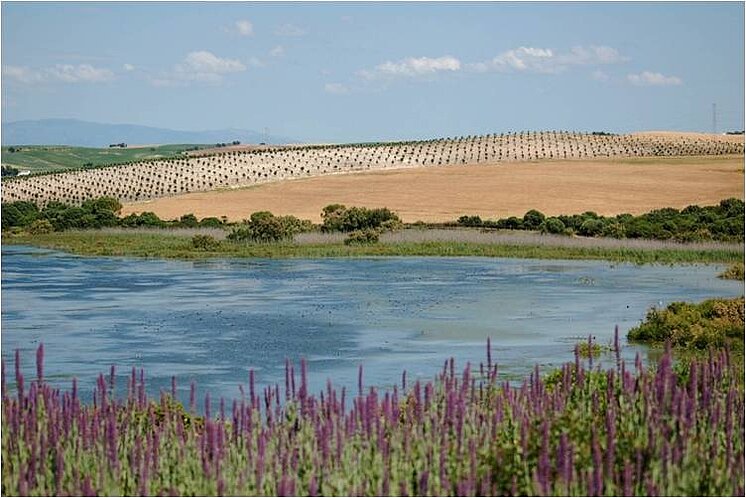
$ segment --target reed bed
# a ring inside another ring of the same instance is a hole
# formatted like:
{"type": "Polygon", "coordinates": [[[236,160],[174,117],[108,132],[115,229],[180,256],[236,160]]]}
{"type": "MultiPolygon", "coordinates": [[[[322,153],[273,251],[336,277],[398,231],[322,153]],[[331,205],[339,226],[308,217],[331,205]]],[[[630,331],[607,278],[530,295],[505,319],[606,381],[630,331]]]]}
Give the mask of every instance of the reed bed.
{"type": "MultiPolygon", "coordinates": [[[[457,228],[432,228],[418,229],[414,228],[385,233],[380,236],[380,242],[386,244],[424,243],[434,242],[445,243],[487,244],[514,246],[537,246],[571,248],[625,249],[636,250],[687,250],[706,251],[711,250],[744,251],[744,243],[730,243],[710,241],[685,243],[681,242],[646,239],[623,239],[584,237],[544,234],[519,230],[484,230],[457,228]]],[[[301,245],[338,244],[344,241],[345,234],[338,233],[309,232],[296,235],[293,242],[301,245]]]]}
{"type": "Polygon", "coordinates": [[[546,378],[537,370],[519,386],[500,381],[488,347],[486,361],[473,370],[468,364],[457,370],[453,359],[446,361],[440,374],[431,382],[409,382],[404,371],[400,385],[383,391],[365,385],[361,366],[356,393],[335,389],[331,383],[318,395],[308,392],[306,361],[301,361],[298,373],[288,361],[285,385],[257,389],[252,371],[240,399],[229,402],[205,397],[198,415],[193,385],[188,410],[174,401],[177,385],[157,399],[146,398],[144,372],[131,371],[124,389],[113,367],[108,377],[100,375],[91,405],[82,403],[75,383],[64,393],[44,382],[43,345],[37,351],[37,378],[26,385],[17,354],[13,395],[6,386],[3,363],[2,488],[3,495],[386,495],[744,495],[744,396],[735,383],[726,350],[689,364],[688,369],[675,368],[668,349],[654,371],[645,369],[639,358],[631,368],[620,359],[619,344],[615,339],[616,366],[605,371],[578,357],[546,378]]]}

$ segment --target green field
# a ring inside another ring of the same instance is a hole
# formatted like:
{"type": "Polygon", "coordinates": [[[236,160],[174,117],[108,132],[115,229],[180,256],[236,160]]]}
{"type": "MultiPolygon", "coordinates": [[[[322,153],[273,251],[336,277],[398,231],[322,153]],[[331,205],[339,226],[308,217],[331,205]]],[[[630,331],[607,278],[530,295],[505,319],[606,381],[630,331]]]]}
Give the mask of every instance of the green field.
{"type": "Polygon", "coordinates": [[[94,148],[48,145],[20,146],[2,146],[2,164],[13,166],[21,171],[28,170],[32,173],[50,172],[74,168],[89,167],[148,159],[166,158],[178,156],[184,151],[196,147],[203,148],[207,146],[189,144],[173,144],[169,145],[158,145],[150,147],[114,148],[94,148]],[[16,152],[9,152],[12,147],[16,152]]]}

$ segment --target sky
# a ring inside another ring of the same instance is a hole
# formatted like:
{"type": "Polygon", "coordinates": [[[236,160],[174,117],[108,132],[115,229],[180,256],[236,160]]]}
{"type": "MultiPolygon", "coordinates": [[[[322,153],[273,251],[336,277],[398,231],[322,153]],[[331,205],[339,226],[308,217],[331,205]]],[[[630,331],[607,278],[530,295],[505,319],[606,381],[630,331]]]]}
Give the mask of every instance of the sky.
{"type": "Polygon", "coordinates": [[[2,2],[2,122],[50,118],[69,118],[108,123],[126,123],[185,130],[234,128],[260,131],[310,142],[345,142],[446,137],[525,130],[570,130],[626,132],[644,130],[713,131],[712,104],[717,106],[717,131],[744,130],[744,3],[244,3],[155,3],[2,2]]]}

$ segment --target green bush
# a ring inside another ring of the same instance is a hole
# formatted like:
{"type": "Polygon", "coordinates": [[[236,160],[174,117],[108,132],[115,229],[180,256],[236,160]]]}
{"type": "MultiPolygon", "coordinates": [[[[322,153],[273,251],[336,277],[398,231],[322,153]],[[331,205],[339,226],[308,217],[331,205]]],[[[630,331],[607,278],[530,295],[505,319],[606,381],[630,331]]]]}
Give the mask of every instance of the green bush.
{"type": "Polygon", "coordinates": [[[54,227],[48,220],[44,219],[40,219],[34,221],[28,228],[28,233],[33,235],[46,234],[50,233],[54,231],[54,227]]]}
{"type": "Polygon", "coordinates": [[[523,228],[529,230],[538,230],[541,226],[545,219],[545,215],[537,210],[530,210],[524,215],[523,220],[523,228]]]}
{"type": "Polygon", "coordinates": [[[378,243],[380,235],[380,231],[376,229],[368,228],[367,229],[357,230],[349,233],[344,242],[345,245],[360,245],[378,243]]]}
{"type": "Polygon", "coordinates": [[[744,263],[735,263],[726,269],[726,270],[717,276],[722,279],[733,280],[744,280],[745,276],[744,273],[744,263]]]}
{"type": "Polygon", "coordinates": [[[397,215],[387,208],[379,208],[373,209],[357,207],[346,208],[344,205],[334,204],[325,207],[322,212],[323,223],[321,229],[325,232],[332,232],[336,231],[349,232],[367,229],[376,229],[382,227],[386,222],[390,222],[387,226],[401,226],[401,220],[397,215]]]}
{"type": "Polygon", "coordinates": [[[601,234],[603,230],[604,226],[603,220],[595,219],[588,219],[579,227],[578,233],[583,236],[595,237],[601,234]]]}
{"type": "Polygon", "coordinates": [[[1,204],[1,222],[3,230],[13,227],[26,227],[38,219],[40,215],[39,210],[35,203],[24,201],[18,201],[14,202],[1,204]]]}
{"type": "Polygon", "coordinates": [[[555,217],[551,217],[546,219],[543,225],[542,231],[547,233],[556,234],[560,234],[564,233],[566,228],[563,222],[559,219],[555,217]]]}
{"type": "Polygon", "coordinates": [[[189,213],[181,216],[179,220],[179,226],[187,228],[193,228],[199,226],[199,222],[194,214],[189,213]]]}
{"type": "Polygon", "coordinates": [[[244,242],[248,241],[257,242],[275,242],[292,239],[293,236],[299,233],[309,231],[313,226],[309,220],[300,220],[293,216],[274,216],[271,212],[265,211],[253,213],[248,221],[247,219],[243,225],[236,228],[228,235],[228,239],[235,242],[244,242]]]}
{"type": "Polygon", "coordinates": [[[192,246],[196,249],[206,251],[214,251],[218,249],[220,245],[220,242],[210,235],[204,235],[198,234],[193,236],[192,241],[192,246]]]}
{"type": "Polygon", "coordinates": [[[723,346],[730,342],[738,341],[742,349],[744,336],[744,297],[733,299],[711,299],[698,304],[675,302],[663,310],[651,309],[647,314],[645,321],[640,325],[631,329],[628,334],[628,340],[650,343],[660,343],[670,340],[673,345],[688,348],[700,349],[712,346],[723,346]]]}
{"type": "Polygon", "coordinates": [[[199,225],[200,227],[219,228],[223,227],[223,222],[219,218],[215,217],[207,217],[200,220],[199,225]]]}
{"type": "Polygon", "coordinates": [[[483,221],[480,216],[469,216],[465,215],[458,218],[457,223],[462,226],[469,227],[479,227],[483,225],[483,221]]]}

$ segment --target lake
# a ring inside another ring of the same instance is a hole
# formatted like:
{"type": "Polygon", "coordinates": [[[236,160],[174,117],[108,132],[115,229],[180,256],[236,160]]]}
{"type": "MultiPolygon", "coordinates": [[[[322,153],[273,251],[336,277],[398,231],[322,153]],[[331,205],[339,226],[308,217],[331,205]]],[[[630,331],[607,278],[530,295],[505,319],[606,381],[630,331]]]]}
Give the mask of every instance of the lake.
{"type": "MultiPolygon", "coordinates": [[[[364,364],[364,384],[386,387],[398,382],[405,368],[409,377],[431,378],[452,355],[461,368],[467,360],[477,367],[485,358],[486,337],[491,337],[493,359],[506,379],[523,378],[537,364],[546,369],[573,360],[573,345],[592,334],[599,343],[610,343],[617,324],[622,336],[642,319],[649,308],[680,300],[696,301],[711,297],[743,295],[743,282],[716,279],[723,266],[640,266],[607,262],[472,258],[363,258],[359,259],[170,261],[127,258],[90,258],[23,246],[2,246],[2,355],[11,378],[14,350],[20,349],[27,380],[35,376],[35,348],[43,341],[46,353],[45,372],[50,381],[66,389],[76,376],[85,392],[90,392],[99,373],[116,364],[122,393],[131,367],[144,368],[151,395],[170,388],[172,374],[178,378],[180,398],[188,397],[189,382],[196,381],[200,395],[209,390],[213,399],[239,397],[238,384],[247,384],[249,369],[255,369],[258,384],[284,384],[284,360],[308,359],[311,390],[320,391],[328,380],[357,390],[358,366],[364,364]]],[[[645,348],[624,343],[624,356],[630,359],[645,348]]]]}

